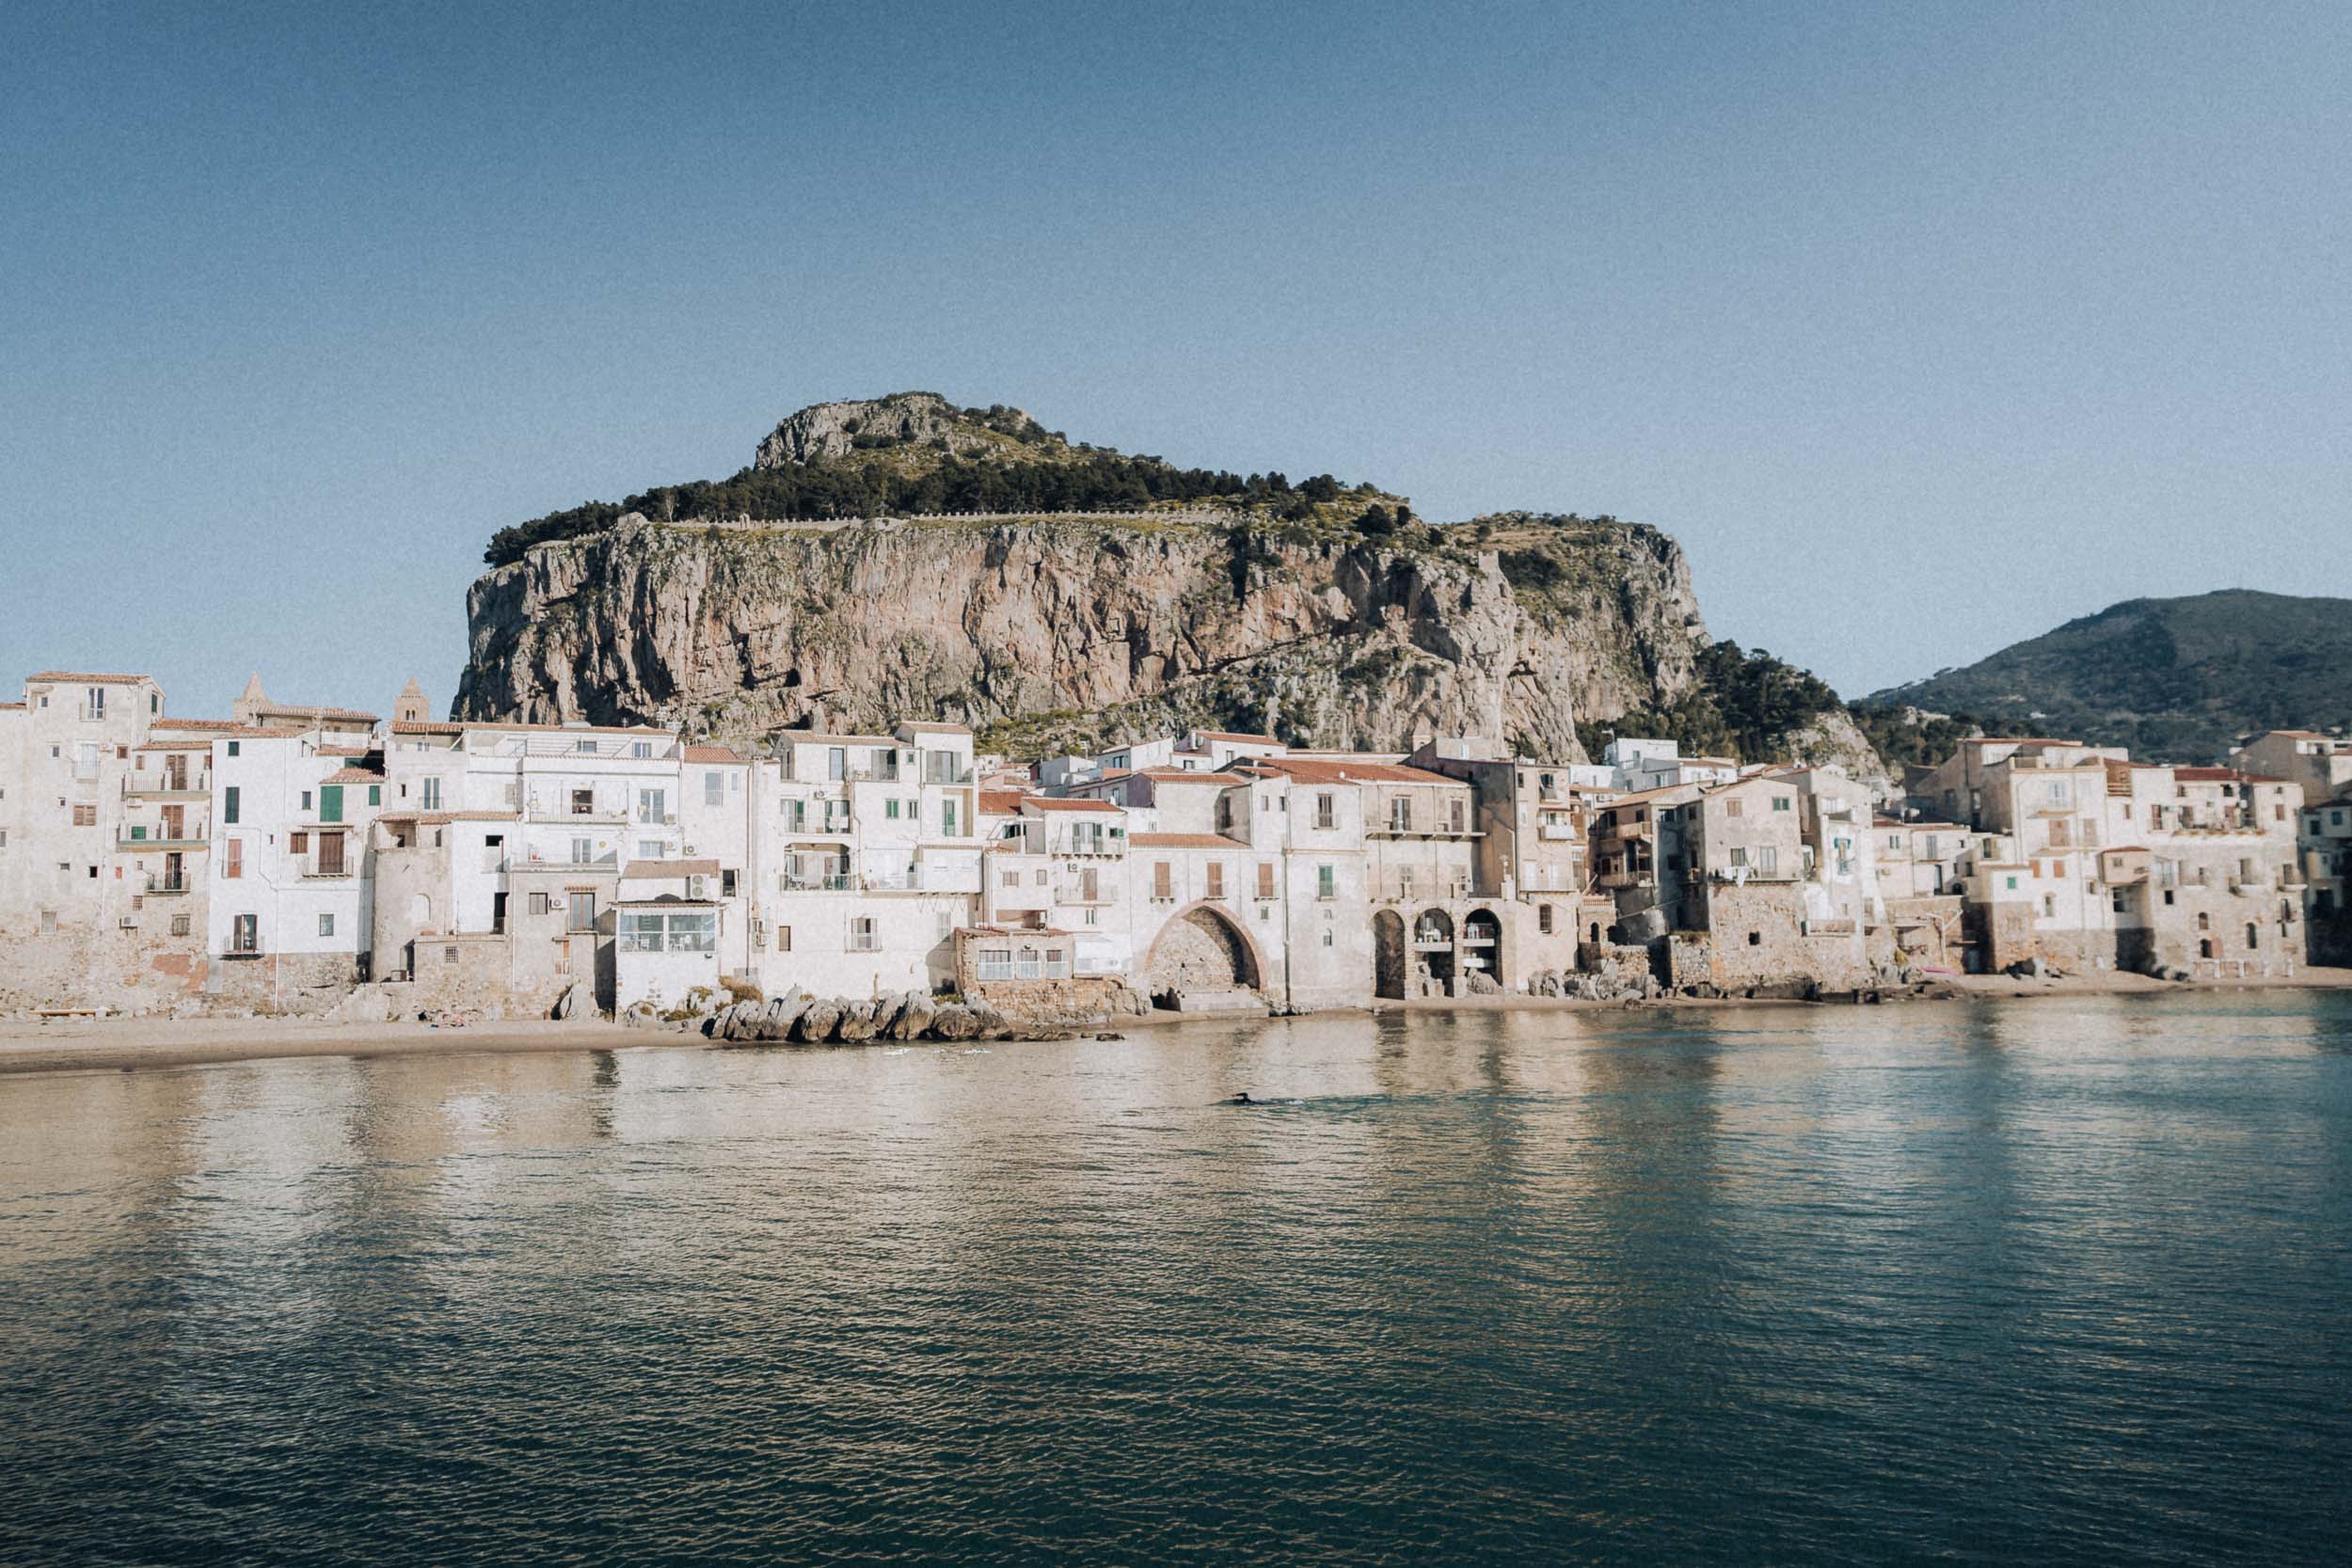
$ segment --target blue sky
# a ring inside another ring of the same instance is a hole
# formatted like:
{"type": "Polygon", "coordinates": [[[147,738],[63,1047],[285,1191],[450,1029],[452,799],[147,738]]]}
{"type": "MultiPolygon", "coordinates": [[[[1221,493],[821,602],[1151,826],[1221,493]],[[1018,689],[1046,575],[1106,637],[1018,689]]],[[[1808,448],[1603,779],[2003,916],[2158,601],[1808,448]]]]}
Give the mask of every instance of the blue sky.
{"type": "Polygon", "coordinates": [[[463,594],[493,529],[563,505],[739,468],[772,422],[804,403],[912,388],[1024,406],[1073,436],[1205,465],[1376,479],[1440,519],[1519,505],[1654,521],[1683,541],[1711,630],[1811,666],[1850,695],[1959,663],[2124,597],[2233,586],[2344,594],[2352,388],[2352,6],[2322,5],[1248,5],[53,7],[18,3],[0,74],[0,683],[49,665],[152,671],[183,714],[220,711],[252,668],[281,696],[385,708],[411,672],[445,705],[464,658],[463,594]]]}

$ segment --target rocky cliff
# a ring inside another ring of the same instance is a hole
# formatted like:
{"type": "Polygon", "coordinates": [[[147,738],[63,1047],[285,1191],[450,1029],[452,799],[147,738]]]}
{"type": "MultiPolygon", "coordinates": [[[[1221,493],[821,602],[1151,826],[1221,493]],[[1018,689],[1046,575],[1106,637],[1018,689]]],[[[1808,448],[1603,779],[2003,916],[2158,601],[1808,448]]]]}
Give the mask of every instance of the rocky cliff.
{"type": "Polygon", "coordinates": [[[1576,719],[1666,705],[1688,687],[1705,634],[1679,546],[1655,529],[1587,522],[1411,531],[1388,540],[1155,517],[853,523],[840,528],[667,526],[631,515],[606,532],[538,546],[481,578],[469,593],[470,657],[456,708],[461,717],[677,723],[693,732],[738,738],[812,720],[870,731],[904,718],[961,720],[1023,750],[1132,738],[1191,725],[1262,730],[1322,747],[1404,748],[1419,734],[1496,734],[1545,757],[1578,756],[1576,719]]]}
{"type": "Polygon", "coordinates": [[[1741,715],[1769,717],[1738,732],[1760,756],[1824,752],[1869,772],[1877,761],[1818,681],[1708,640],[1679,546],[1655,528],[1516,513],[1436,528],[1414,518],[1406,501],[1367,485],[1187,468],[1069,441],[1014,407],[960,408],[929,392],[804,408],[781,423],[734,479],[660,487],[619,503],[594,502],[500,531],[469,597],[470,652],[454,711],[460,718],[657,722],[735,741],[809,721],[872,731],[904,719],[960,720],[1016,756],[1083,748],[1200,726],[1261,731],[1320,748],[1403,749],[1427,735],[1495,736],[1528,754],[1573,760],[1610,720],[1716,744],[1741,715]]]}

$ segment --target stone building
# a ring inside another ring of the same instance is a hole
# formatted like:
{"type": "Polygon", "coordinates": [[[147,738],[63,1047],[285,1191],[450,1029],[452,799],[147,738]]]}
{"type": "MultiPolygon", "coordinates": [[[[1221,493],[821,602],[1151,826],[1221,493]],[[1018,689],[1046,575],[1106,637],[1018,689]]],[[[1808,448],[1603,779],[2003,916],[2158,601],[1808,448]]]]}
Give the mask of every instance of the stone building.
{"type": "Polygon", "coordinates": [[[280,725],[218,733],[211,741],[214,841],[206,948],[215,969],[215,993],[243,1004],[284,1010],[315,1010],[332,1005],[355,984],[370,978],[374,939],[370,831],[385,801],[386,774],[364,735],[355,746],[347,727],[280,725]]]}
{"type": "Polygon", "coordinates": [[[2309,951],[2313,963],[2352,964],[2352,794],[2312,803],[2303,808],[2297,847],[2306,884],[2306,912],[2309,951]]]}
{"type": "Polygon", "coordinates": [[[2352,736],[2307,730],[2272,730],[2250,736],[2232,751],[2229,760],[2233,769],[2279,778],[2300,786],[2306,803],[2325,802],[2352,794],[2352,736]]]}
{"type": "Polygon", "coordinates": [[[771,996],[795,984],[816,995],[862,999],[912,989],[934,990],[953,983],[956,929],[977,923],[985,840],[981,825],[971,732],[956,724],[909,723],[888,736],[784,732],[754,773],[750,913],[755,955],[751,978],[771,996]]]}
{"type": "MultiPolygon", "coordinates": [[[[134,1006],[153,1005],[185,991],[190,979],[187,942],[169,938],[171,893],[158,911],[147,908],[148,878],[162,871],[166,854],[182,854],[182,876],[189,875],[189,840],[171,850],[147,833],[160,824],[162,798],[139,787],[141,772],[152,772],[152,755],[141,751],[163,714],[163,689],[148,675],[45,671],[25,678],[23,702],[0,705],[0,940],[11,956],[0,977],[0,1006],[134,1006]]],[[[183,832],[200,827],[201,814],[190,820],[183,800],[183,832]]]]}
{"type": "MultiPolygon", "coordinates": [[[[1415,752],[1408,763],[1470,785],[1474,803],[1473,879],[1513,906],[1503,943],[1506,961],[1499,975],[1506,990],[1523,990],[1531,974],[1574,970],[1588,922],[1582,919],[1582,897],[1588,882],[1588,835],[1597,808],[1574,784],[1574,766],[1510,756],[1498,743],[1469,738],[1438,740],[1415,752]]],[[[1613,909],[1603,924],[1614,923],[1613,909]]]]}
{"type": "Polygon", "coordinates": [[[576,984],[586,983],[602,1007],[614,1006],[614,914],[622,866],[629,861],[677,858],[683,847],[676,811],[682,752],[675,735],[647,727],[411,721],[390,725],[385,754],[384,803],[373,832],[374,912],[373,944],[376,972],[415,981],[425,999],[539,1011],[576,984]]]}

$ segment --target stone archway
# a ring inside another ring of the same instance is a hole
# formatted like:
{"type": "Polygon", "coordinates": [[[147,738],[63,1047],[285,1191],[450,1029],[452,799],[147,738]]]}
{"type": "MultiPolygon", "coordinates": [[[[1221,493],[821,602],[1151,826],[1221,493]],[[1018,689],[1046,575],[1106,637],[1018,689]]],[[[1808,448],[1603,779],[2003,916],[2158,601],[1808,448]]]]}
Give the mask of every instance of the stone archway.
{"type": "Polygon", "coordinates": [[[1374,957],[1374,994],[1378,998],[1402,1000],[1406,997],[1409,966],[1404,921],[1395,911],[1384,910],[1375,914],[1372,924],[1374,957]]]}
{"type": "Polygon", "coordinates": [[[1430,909],[1418,915],[1412,925],[1413,990],[1416,994],[1450,996],[1454,992],[1455,962],[1454,943],[1454,928],[1451,916],[1443,910],[1430,909]]]}
{"type": "Polygon", "coordinates": [[[1498,915],[1490,909],[1479,908],[1467,912],[1462,923],[1463,963],[1466,971],[1484,974],[1501,987],[1503,972],[1502,925],[1498,915]]]}
{"type": "Polygon", "coordinates": [[[1217,904],[1199,902],[1172,918],[1154,940],[1145,964],[1146,989],[1156,1006],[1180,1008],[1185,995],[1209,995],[1256,990],[1263,984],[1263,973],[1253,945],[1245,931],[1217,904]]]}

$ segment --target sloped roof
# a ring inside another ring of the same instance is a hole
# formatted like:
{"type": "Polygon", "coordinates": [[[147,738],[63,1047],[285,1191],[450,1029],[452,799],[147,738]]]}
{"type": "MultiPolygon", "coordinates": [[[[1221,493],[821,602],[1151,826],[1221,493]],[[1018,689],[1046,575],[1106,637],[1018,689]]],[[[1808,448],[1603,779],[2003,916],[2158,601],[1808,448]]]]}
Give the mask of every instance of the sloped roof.
{"type": "Polygon", "coordinates": [[[644,726],[603,726],[530,723],[503,721],[413,721],[395,722],[390,726],[393,734],[456,736],[472,731],[523,732],[555,735],[617,735],[644,737],[677,738],[674,732],[644,726]]]}
{"type": "Polygon", "coordinates": [[[1089,799],[1073,799],[1029,796],[1021,798],[1020,804],[1046,811],[1073,811],[1112,813],[1120,812],[1122,808],[1112,802],[1089,799]]]}
{"type": "Polygon", "coordinates": [[[683,760],[690,764],[723,765],[743,765],[747,760],[729,748],[722,746],[690,744],[684,748],[683,760]]]}
{"type": "Polygon", "coordinates": [[[144,674],[45,671],[25,677],[28,682],[56,682],[109,685],[134,685],[151,682],[152,677],[144,674]]]}
{"type": "Polygon", "coordinates": [[[361,768],[346,767],[323,779],[322,784],[382,784],[385,780],[385,773],[361,768]]]}
{"type": "Polygon", "coordinates": [[[1389,783],[1446,785],[1465,789],[1470,786],[1465,782],[1417,768],[1391,763],[1272,757],[1249,759],[1249,768],[1280,773],[1301,783],[1389,783]]]}
{"type": "Polygon", "coordinates": [[[1136,832],[1129,834],[1129,844],[1139,848],[1245,849],[1250,847],[1237,839],[1213,833],[1181,832],[1136,832]]]}
{"type": "Polygon", "coordinates": [[[1009,816],[1017,814],[1022,801],[1031,798],[1025,792],[1017,790],[984,789],[977,790],[977,811],[984,815],[1009,816]]]}

